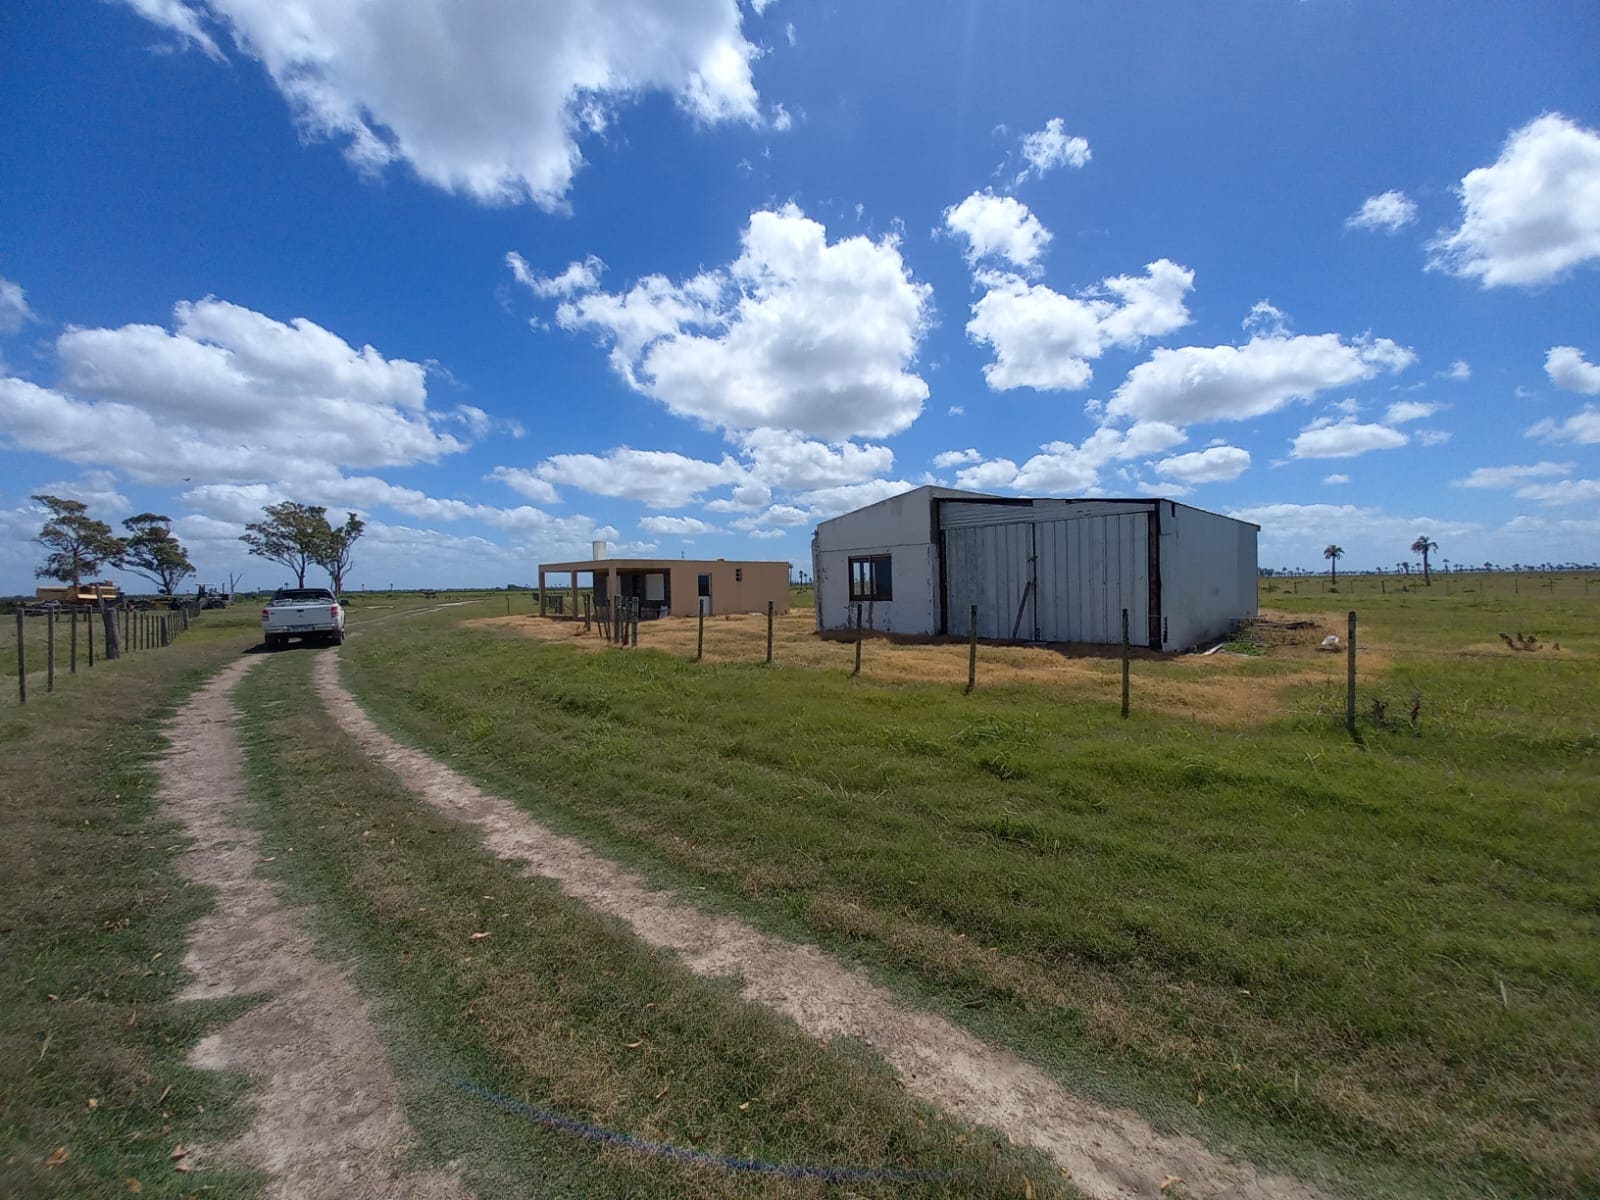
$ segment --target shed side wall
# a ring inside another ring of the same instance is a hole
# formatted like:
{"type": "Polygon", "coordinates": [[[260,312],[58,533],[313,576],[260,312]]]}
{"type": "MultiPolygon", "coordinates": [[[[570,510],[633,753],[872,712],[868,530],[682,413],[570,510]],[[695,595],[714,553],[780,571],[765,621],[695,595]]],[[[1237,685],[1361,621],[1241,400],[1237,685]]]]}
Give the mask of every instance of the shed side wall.
{"type": "Polygon", "coordinates": [[[1182,650],[1229,633],[1240,622],[1258,615],[1257,578],[1257,530],[1253,525],[1179,504],[1162,501],[1161,546],[1163,593],[1164,649],[1182,650]]]}

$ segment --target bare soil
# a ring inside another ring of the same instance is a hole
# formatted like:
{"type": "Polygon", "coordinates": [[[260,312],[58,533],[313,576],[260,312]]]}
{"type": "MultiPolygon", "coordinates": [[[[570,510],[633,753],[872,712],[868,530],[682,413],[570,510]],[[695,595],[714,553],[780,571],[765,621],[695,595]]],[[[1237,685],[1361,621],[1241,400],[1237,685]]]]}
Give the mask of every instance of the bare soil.
{"type": "MultiPolygon", "coordinates": [[[[1258,640],[1260,654],[1162,654],[1135,648],[1132,672],[1136,707],[1222,726],[1248,727],[1279,716],[1289,707],[1288,692],[1307,683],[1343,688],[1344,657],[1317,652],[1326,634],[1345,635],[1343,614],[1263,614],[1265,621],[1310,623],[1310,627],[1271,630],[1258,640]]],[[[1012,683],[1042,684],[1114,705],[1120,698],[1120,647],[1073,644],[1034,646],[980,643],[977,685],[981,688],[1012,683]]],[[[863,651],[863,676],[874,681],[943,683],[966,686],[969,645],[960,639],[885,636],[868,632],[863,651]]],[[[848,637],[817,634],[812,610],[796,610],[774,619],[774,664],[851,672],[855,647],[848,637]]],[[[764,614],[730,614],[705,621],[704,662],[759,662],[765,658],[766,619],[764,614]]],[[[596,626],[585,634],[582,621],[517,615],[469,619],[464,626],[502,631],[547,642],[566,643],[594,653],[609,648],[596,626]]],[[[697,618],[683,617],[640,622],[640,646],[686,657],[696,654],[697,618]]],[[[1361,679],[1376,678],[1388,665],[1389,655],[1375,648],[1362,648],[1359,666],[1361,679]]]]}
{"type": "Polygon", "coordinates": [[[759,932],[741,921],[702,911],[595,853],[581,843],[545,828],[509,801],[485,792],[444,764],[397,742],[376,727],[338,680],[338,657],[325,652],[314,668],[319,693],[339,725],[418,796],[439,810],[481,830],[486,848],[501,858],[525,864],[528,875],[550,878],[567,894],[597,910],[623,919],[645,943],[676,952],[698,975],[738,977],[744,997],[785,1014],[816,1039],[857,1038],[872,1046],[894,1069],[908,1092],[963,1119],[999,1129],[1017,1143],[1036,1147],[1050,1156],[1076,1185],[1097,1197],[1156,1198],[1168,1195],[1266,1200],[1323,1197],[1323,1190],[1295,1178],[1259,1173],[1247,1163],[1231,1161],[1189,1136],[1161,1134],[1135,1112],[1101,1107],[1072,1096],[1043,1072],[1005,1051],[991,1047],[941,1017],[904,1006],[859,971],[842,966],[814,946],[790,943],[759,932]]]}
{"type": "Polygon", "coordinates": [[[227,1145],[191,1148],[189,1159],[198,1169],[214,1158],[251,1165],[270,1176],[263,1196],[315,1200],[372,1200],[401,1196],[430,1200],[464,1200],[469,1194],[450,1173],[408,1171],[406,1162],[414,1136],[399,1107],[396,1087],[365,1005],[345,971],[316,957],[302,911],[283,906],[276,886],[258,874],[261,839],[245,815],[241,753],[235,734],[231,692],[256,659],[243,659],[220,672],[177,713],[165,731],[171,747],[159,765],[163,814],[180,823],[191,841],[179,864],[187,879],[216,890],[216,910],[194,924],[183,963],[191,978],[180,999],[264,996],[247,1014],[197,1043],[188,1057],[200,1069],[241,1071],[256,1080],[254,1121],[242,1137],[227,1145]]]}

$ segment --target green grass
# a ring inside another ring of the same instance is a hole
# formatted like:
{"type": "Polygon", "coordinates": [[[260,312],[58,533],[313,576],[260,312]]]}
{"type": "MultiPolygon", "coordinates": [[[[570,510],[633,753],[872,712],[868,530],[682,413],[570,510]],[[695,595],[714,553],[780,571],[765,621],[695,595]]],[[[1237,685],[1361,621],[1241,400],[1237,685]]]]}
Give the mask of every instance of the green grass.
{"type": "Polygon", "coordinates": [[[320,951],[351,964],[378,1017],[430,1163],[458,1162],[478,1196],[810,1197],[824,1194],[823,1186],[689,1165],[624,1152],[522,1121],[448,1082],[447,1076],[608,1129],[713,1153],[780,1163],[953,1171],[956,1178],[936,1185],[852,1183],[825,1194],[1017,1196],[1061,1193],[1059,1175],[1041,1160],[910,1103],[876,1059],[856,1047],[826,1048],[802,1036],[790,1023],[739,999],[733,983],[698,980],[671,956],[644,948],[620,922],[600,917],[482,850],[477,835],[425,807],[330,724],[310,688],[308,654],[284,654],[263,663],[241,687],[251,779],[266,837],[264,849],[295,901],[311,905],[320,951]]]}
{"type": "MultiPolygon", "coordinates": [[[[185,929],[211,906],[205,891],[188,887],[174,869],[179,832],[156,816],[151,758],[159,751],[158,725],[202,679],[249,643],[239,632],[217,622],[170,647],[76,676],[51,695],[0,711],[0,757],[5,765],[0,814],[5,830],[5,869],[0,872],[0,1171],[0,1196],[127,1197],[133,1180],[147,1197],[193,1194],[195,1177],[174,1170],[174,1147],[224,1138],[238,1129],[240,1079],[188,1069],[183,1056],[197,1038],[239,1010],[237,1005],[177,1004],[185,929]],[[63,1148],[66,1160],[52,1167],[49,1158],[63,1148]]],[[[257,1182],[245,1173],[215,1169],[204,1176],[210,1197],[253,1196],[257,1182]]]]}
{"type": "MultiPolygon", "coordinates": [[[[379,719],[555,824],[774,927],[858,956],[899,987],[1048,1067],[1081,1092],[1134,1104],[1161,1121],[1238,1141],[1270,1163],[1332,1166],[1362,1195],[1590,1196],[1600,1187],[1594,1066],[1600,1059],[1600,790],[1596,788],[1600,691],[1595,601],[1584,596],[1421,590],[1370,595],[1357,583],[1363,643],[1392,654],[1392,670],[1362,696],[1391,695],[1388,721],[1363,718],[1360,747],[1343,736],[1339,711],[1317,716],[1318,695],[1269,727],[1232,731],[1137,714],[1028,685],[979,690],[880,684],[823,671],[696,666],[645,650],[596,654],[452,628],[467,609],[369,631],[345,647],[347,677],[379,719]],[[1498,645],[1499,626],[1563,643],[1563,653],[1463,655],[1465,647],[1498,645]],[[1424,698],[1417,730],[1402,715],[1416,692],[1424,698]]],[[[1323,611],[1352,603],[1340,596],[1266,594],[1269,606],[1323,611]]]]}

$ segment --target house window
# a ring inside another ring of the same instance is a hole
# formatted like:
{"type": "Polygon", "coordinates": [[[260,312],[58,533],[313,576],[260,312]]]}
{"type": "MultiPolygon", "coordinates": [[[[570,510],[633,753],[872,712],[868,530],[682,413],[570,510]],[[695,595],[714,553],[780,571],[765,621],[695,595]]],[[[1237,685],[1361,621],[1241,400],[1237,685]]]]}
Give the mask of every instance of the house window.
{"type": "Polygon", "coordinates": [[[735,567],[735,582],[742,582],[742,568],[735,567]]]}
{"type": "Polygon", "coordinates": [[[850,578],[850,601],[888,601],[892,599],[892,556],[885,554],[849,558],[850,578]]]}

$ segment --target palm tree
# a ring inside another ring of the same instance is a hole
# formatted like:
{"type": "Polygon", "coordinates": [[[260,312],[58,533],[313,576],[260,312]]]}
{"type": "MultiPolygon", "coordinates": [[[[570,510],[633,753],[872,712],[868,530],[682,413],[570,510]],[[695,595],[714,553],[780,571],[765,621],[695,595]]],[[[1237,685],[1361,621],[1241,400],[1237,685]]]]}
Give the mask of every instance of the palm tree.
{"type": "Polygon", "coordinates": [[[1330,561],[1330,584],[1336,589],[1337,583],[1337,561],[1344,553],[1344,549],[1336,544],[1330,544],[1323,550],[1323,556],[1330,561]]]}
{"type": "Polygon", "coordinates": [[[1412,552],[1421,554],[1425,585],[1431,586],[1431,578],[1429,566],[1429,556],[1430,552],[1438,549],[1438,543],[1429,539],[1425,535],[1421,535],[1413,542],[1410,548],[1412,552]]]}

